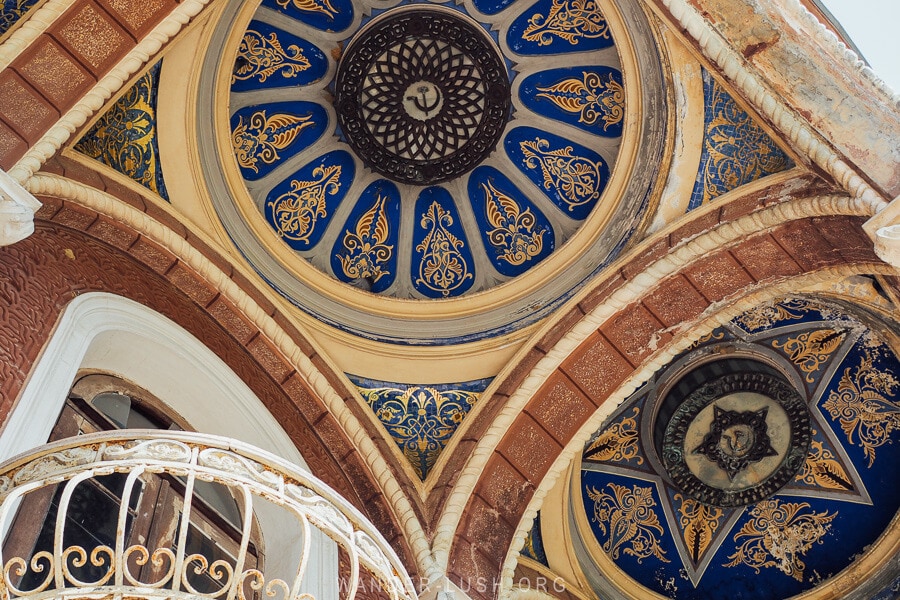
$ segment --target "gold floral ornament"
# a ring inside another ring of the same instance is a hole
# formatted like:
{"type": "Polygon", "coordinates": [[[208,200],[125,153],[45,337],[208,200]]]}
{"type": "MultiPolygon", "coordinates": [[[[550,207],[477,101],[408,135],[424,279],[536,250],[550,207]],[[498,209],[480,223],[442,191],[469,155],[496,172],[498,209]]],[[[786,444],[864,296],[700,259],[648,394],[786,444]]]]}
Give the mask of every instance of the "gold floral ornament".
{"type": "Polygon", "coordinates": [[[741,109],[721,86],[713,84],[709,101],[712,118],[708,120],[705,130],[704,149],[708,154],[708,159],[703,166],[703,204],[746,183],[757,180],[767,175],[785,170],[789,165],[789,158],[747,112],[741,109]]]}
{"type": "Polygon", "coordinates": [[[812,440],[809,454],[805,463],[796,476],[796,480],[808,485],[831,489],[851,491],[855,488],[841,463],[836,460],[831,450],[824,448],[822,441],[812,440]]]}
{"type": "Polygon", "coordinates": [[[339,164],[326,167],[317,167],[312,173],[314,180],[310,181],[291,180],[289,191],[268,202],[275,228],[279,236],[294,241],[306,242],[314,230],[318,217],[327,217],[326,195],[334,195],[339,191],[341,168],[339,164]]]}
{"type": "Polygon", "coordinates": [[[692,560],[695,564],[699,563],[704,554],[712,542],[713,536],[718,529],[724,517],[724,511],[720,508],[703,504],[690,498],[686,498],[676,493],[673,499],[680,503],[678,510],[678,520],[687,548],[692,560]]]}
{"type": "Polygon", "coordinates": [[[548,190],[555,189],[571,211],[578,207],[598,199],[603,188],[601,177],[602,162],[595,162],[579,156],[573,156],[571,146],[550,150],[549,140],[535,137],[535,141],[520,141],[520,146],[525,158],[525,164],[530,168],[541,168],[544,188],[548,190]]]}
{"type": "Polygon", "coordinates": [[[566,79],[546,88],[537,88],[539,92],[536,97],[544,97],[551,101],[564,111],[579,114],[578,122],[590,125],[602,120],[604,131],[610,126],[621,122],[624,116],[625,95],[623,86],[615,79],[612,73],[608,74],[605,82],[601,75],[593,72],[583,72],[582,79],[572,78],[566,79]]]}
{"type": "Polygon", "coordinates": [[[441,390],[425,386],[410,386],[405,388],[358,388],[366,401],[410,462],[419,477],[424,480],[441,452],[469,411],[479,398],[480,393],[462,390],[441,390]]]}
{"type": "Polygon", "coordinates": [[[812,511],[800,512],[810,508],[809,503],[783,503],[778,500],[767,500],[759,503],[751,510],[749,519],[734,537],[735,544],[742,538],[747,538],[737,546],[735,553],[729,556],[732,561],[723,565],[728,568],[743,564],[752,568],[759,574],[761,568],[773,567],[799,581],[803,581],[805,565],[801,558],[807,553],[814,543],[822,543],[822,539],[830,529],[832,520],[837,516],[837,512],[829,515],[827,510],[820,513],[812,511]]]}
{"type": "Polygon", "coordinates": [[[600,462],[626,462],[636,457],[638,464],[643,464],[643,457],[638,456],[638,433],[636,419],[640,412],[640,407],[634,407],[632,416],[627,416],[603,430],[599,436],[590,445],[584,453],[584,460],[600,462]]]}
{"type": "Polygon", "coordinates": [[[725,333],[719,330],[715,330],[706,334],[705,334],[698,339],[689,346],[688,351],[693,350],[709,342],[714,341],[723,340],[725,337],[725,333]]]}
{"type": "Polygon", "coordinates": [[[807,312],[816,307],[811,303],[802,299],[792,299],[775,304],[758,306],[735,318],[734,322],[746,330],[751,331],[768,328],[781,321],[789,319],[799,319],[807,312]]]}
{"type": "Polygon", "coordinates": [[[522,211],[520,206],[511,198],[494,187],[491,181],[481,184],[485,197],[487,220],[493,228],[487,234],[492,245],[500,251],[498,258],[514,266],[518,266],[539,255],[543,248],[543,235],[547,232],[543,228],[535,229],[536,219],[529,209],[522,211]]]}
{"type": "Polygon", "coordinates": [[[233,72],[232,83],[239,80],[243,81],[255,78],[261,83],[265,82],[268,77],[279,71],[282,77],[291,78],[310,67],[310,62],[302,53],[298,45],[291,45],[284,49],[274,32],[267,36],[249,28],[245,33],[239,47],[235,71],[233,72]]]}
{"type": "Polygon", "coordinates": [[[772,346],[777,349],[782,349],[789,355],[789,359],[806,374],[805,378],[808,383],[813,383],[813,375],[841,344],[845,337],[847,332],[843,330],[820,329],[808,332],[789,338],[782,343],[777,340],[772,341],[772,346]]]}
{"type": "Polygon", "coordinates": [[[332,19],[336,16],[338,12],[328,0],[276,0],[276,4],[286,9],[290,5],[300,11],[323,14],[327,17],[332,19]]]}
{"type": "Polygon", "coordinates": [[[385,210],[386,197],[379,195],[373,205],[358,221],[354,232],[346,230],[342,243],[345,251],[338,257],[341,263],[342,270],[347,277],[355,279],[368,279],[373,283],[390,273],[383,267],[391,259],[393,246],[386,244],[389,237],[389,222],[385,210]]]}
{"type": "Polygon", "coordinates": [[[618,559],[622,552],[635,558],[639,564],[646,558],[653,556],[663,562],[669,562],[657,536],[662,536],[664,532],[654,508],[656,504],[652,496],[652,488],[635,486],[630,491],[626,486],[608,483],[606,487],[611,490],[612,494],[592,488],[587,489],[589,498],[594,501],[594,510],[592,520],[597,524],[601,534],[609,537],[602,545],[604,551],[613,559],[618,559]]]}
{"type": "Polygon", "coordinates": [[[452,234],[449,229],[453,222],[453,216],[434,201],[422,216],[420,226],[428,230],[425,237],[416,247],[416,251],[423,254],[419,262],[417,283],[446,296],[468,279],[473,279],[473,274],[469,272],[466,263],[460,250],[464,245],[463,241],[452,234]]]}
{"type": "Polygon", "coordinates": [[[822,406],[828,411],[832,418],[838,418],[849,443],[854,443],[854,433],[858,438],[858,445],[862,447],[871,467],[876,457],[876,448],[889,442],[894,431],[900,429],[900,406],[892,399],[900,384],[892,373],[874,368],[872,355],[867,351],[866,355],[855,369],[849,367],[845,369],[836,391],[831,391],[822,406]]]}
{"type": "Polygon", "coordinates": [[[160,68],[158,62],[128,90],[91,128],[74,146],[76,150],[109,166],[165,198],[166,194],[158,155],[155,101],[156,82],[160,68]]]}
{"type": "Polygon", "coordinates": [[[552,36],[556,36],[573,45],[577,45],[580,39],[593,39],[600,38],[609,39],[610,33],[608,25],[594,0],[554,0],[547,16],[536,14],[529,19],[528,24],[523,33],[523,39],[530,42],[536,42],[540,46],[549,45],[553,40],[552,36]]]}
{"type": "Polygon", "coordinates": [[[314,124],[311,115],[298,116],[282,113],[267,116],[265,109],[252,114],[246,124],[241,115],[232,135],[232,146],[240,167],[258,172],[257,162],[261,161],[270,165],[281,158],[277,152],[286,148],[294,141],[303,129],[314,124]]]}

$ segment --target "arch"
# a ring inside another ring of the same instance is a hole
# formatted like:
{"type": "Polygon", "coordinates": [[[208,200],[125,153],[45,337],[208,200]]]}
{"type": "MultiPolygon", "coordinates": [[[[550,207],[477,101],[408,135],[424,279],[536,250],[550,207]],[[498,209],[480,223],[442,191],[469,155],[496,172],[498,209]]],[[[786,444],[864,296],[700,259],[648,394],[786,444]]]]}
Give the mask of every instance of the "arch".
{"type": "MultiPolygon", "coordinates": [[[[54,415],[59,413],[77,374],[84,370],[98,370],[122,377],[145,389],[182,417],[197,431],[225,436],[265,449],[307,470],[307,464],[283,428],[245,383],[217,356],[198,339],[168,318],[137,302],[108,292],[91,292],[78,296],[66,305],[14,408],[9,415],[0,436],[0,461],[46,442],[56,419],[34,419],[33,414],[54,415]]],[[[256,512],[265,539],[273,541],[278,551],[268,553],[267,568],[277,573],[288,572],[299,562],[299,530],[271,507],[261,506],[256,512]]],[[[337,598],[338,557],[336,545],[317,529],[312,543],[317,550],[310,554],[309,591],[322,598],[337,598]]]]}
{"type": "Polygon", "coordinates": [[[459,585],[477,576],[495,582],[483,596],[489,598],[510,589],[518,550],[545,495],[603,417],[643,379],[690,342],[691,332],[765,296],[855,273],[890,272],[889,268],[878,261],[855,208],[835,196],[796,200],[738,218],[680,245],[648,241],[652,259],[637,249],[611,282],[598,282],[592,308],[574,307],[569,311],[579,317],[568,321],[567,334],[529,354],[507,376],[542,383],[531,391],[523,384],[506,400],[497,403],[493,416],[478,433],[467,433],[480,438],[447,498],[435,542],[436,552],[444,552],[450,580],[459,585]]]}

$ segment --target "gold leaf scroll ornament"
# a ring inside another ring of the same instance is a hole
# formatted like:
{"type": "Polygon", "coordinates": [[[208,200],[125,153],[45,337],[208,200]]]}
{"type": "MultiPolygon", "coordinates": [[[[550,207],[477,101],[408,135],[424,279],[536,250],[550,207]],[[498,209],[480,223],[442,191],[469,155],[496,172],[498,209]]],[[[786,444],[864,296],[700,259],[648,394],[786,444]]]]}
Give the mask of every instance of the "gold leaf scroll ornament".
{"type": "Polygon", "coordinates": [[[539,46],[549,45],[553,40],[552,36],[556,36],[565,40],[573,45],[577,45],[580,39],[593,39],[600,38],[609,39],[610,34],[608,25],[594,0],[554,0],[546,19],[542,14],[535,14],[530,18],[522,36],[526,41],[537,42],[539,46]]]}
{"type": "Polygon", "coordinates": [[[232,134],[232,143],[234,152],[240,167],[258,172],[257,161],[270,164],[280,159],[278,151],[286,148],[295,140],[302,130],[314,123],[311,119],[311,115],[299,116],[282,113],[275,114],[267,117],[265,109],[252,114],[245,124],[242,115],[232,134]]]}
{"type": "Polygon", "coordinates": [[[326,202],[326,194],[335,195],[340,188],[341,165],[334,165],[326,167],[317,167],[312,173],[314,181],[291,180],[291,190],[273,200],[269,201],[276,230],[280,236],[295,241],[307,242],[314,229],[318,217],[327,217],[326,202]]]}
{"type": "Polygon", "coordinates": [[[275,0],[278,5],[286,9],[291,4],[298,10],[306,12],[316,13],[320,13],[332,19],[336,16],[338,12],[328,0],[275,0]]]}
{"type": "Polygon", "coordinates": [[[488,232],[488,240],[501,252],[497,258],[517,267],[541,253],[545,229],[535,230],[536,219],[529,209],[522,211],[520,206],[511,198],[498,190],[488,180],[487,184],[482,183],[481,186],[485,194],[487,220],[494,228],[488,232]]]}
{"type": "Polygon", "coordinates": [[[546,88],[537,88],[540,93],[535,97],[544,97],[551,101],[564,111],[580,115],[578,121],[587,125],[594,125],[598,120],[602,120],[604,131],[610,126],[621,122],[624,116],[624,103],[625,99],[623,86],[610,73],[605,82],[599,73],[583,72],[582,79],[572,78],[566,79],[546,88]]]}
{"type": "Polygon", "coordinates": [[[548,140],[535,137],[535,141],[520,141],[520,146],[525,158],[525,163],[530,169],[540,167],[545,190],[556,189],[570,211],[577,207],[595,200],[600,196],[602,185],[600,170],[602,163],[591,161],[579,156],[573,156],[571,146],[550,150],[548,140]]]}
{"type": "Polygon", "coordinates": [[[338,256],[345,276],[356,279],[369,278],[373,283],[390,273],[382,267],[391,257],[393,246],[386,244],[389,234],[389,221],[385,212],[385,205],[387,198],[379,195],[375,203],[360,219],[357,224],[354,232],[346,230],[342,243],[346,252],[338,256]]]}

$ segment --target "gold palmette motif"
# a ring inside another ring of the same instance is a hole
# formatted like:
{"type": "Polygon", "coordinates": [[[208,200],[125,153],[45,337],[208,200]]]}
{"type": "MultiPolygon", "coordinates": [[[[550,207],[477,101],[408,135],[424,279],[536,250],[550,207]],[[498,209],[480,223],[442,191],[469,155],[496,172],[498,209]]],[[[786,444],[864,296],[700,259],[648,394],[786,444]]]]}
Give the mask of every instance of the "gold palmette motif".
{"type": "Polygon", "coordinates": [[[245,124],[242,115],[232,134],[232,144],[235,155],[240,166],[258,172],[258,160],[270,165],[280,159],[278,152],[291,144],[304,128],[313,125],[311,115],[297,116],[281,113],[267,116],[265,109],[252,114],[245,124]]]}
{"type": "Polygon", "coordinates": [[[804,299],[792,299],[775,304],[758,306],[735,318],[735,322],[747,330],[753,330],[767,328],[782,320],[800,318],[809,310],[816,307],[804,299]]]}
{"type": "Polygon", "coordinates": [[[480,395],[476,392],[461,390],[440,390],[425,386],[411,386],[404,388],[358,388],[363,397],[408,459],[422,481],[434,465],[439,455],[480,395]]]}
{"type": "Polygon", "coordinates": [[[583,72],[582,79],[572,78],[566,79],[546,88],[537,88],[540,92],[536,97],[545,97],[567,112],[579,114],[578,121],[587,125],[592,125],[601,120],[605,131],[609,126],[620,123],[624,116],[624,106],[625,98],[623,86],[609,73],[605,82],[599,74],[591,72],[583,72]]]}
{"type": "Polygon", "coordinates": [[[341,168],[339,164],[326,167],[317,167],[312,173],[314,180],[310,181],[292,180],[289,191],[268,202],[272,212],[275,229],[281,237],[296,241],[307,241],[314,230],[318,217],[327,217],[326,195],[334,195],[339,191],[341,168]]]}
{"type": "Polygon", "coordinates": [[[548,190],[555,189],[566,204],[569,211],[598,199],[602,189],[601,171],[602,161],[594,162],[580,156],[573,156],[571,146],[550,150],[549,140],[536,137],[534,141],[520,141],[520,146],[525,158],[525,165],[530,168],[540,168],[542,175],[544,188],[548,190]]]}
{"type": "Polygon", "coordinates": [[[841,464],[835,458],[832,452],[825,448],[821,441],[813,440],[806,461],[796,477],[796,481],[809,485],[830,489],[852,491],[854,487],[849,477],[841,464]]]}
{"type": "Polygon", "coordinates": [[[386,244],[389,236],[389,221],[385,212],[385,205],[387,198],[379,195],[371,208],[363,214],[357,223],[354,232],[347,230],[342,241],[344,252],[338,256],[343,272],[348,277],[356,279],[370,279],[373,283],[390,273],[383,267],[391,259],[393,246],[386,244]]]}
{"type": "Polygon", "coordinates": [[[535,229],[536,220],[529,208],[522,211],[520,206],[511,198],[498,190],[489,182],[481,184],[485,197],[487,220],[493,228],[487,232],[489,241],[500,252],[497,258],[517,267],[541,253],[543,246],[543,237],[545,229],[535,229]]]}
{"type": "Polygon", "coordinates": [[[417,283],[446,296],[452,291],[462,285],[465,280],[473,278],[460,251],[465,243],[450,232],[448,228],[453,222],[453,216],[434,201],[422,216],[420,226],[428,230],[424,239],[416,247],[416,251],[423,254],[422,259],[419,263],[417,283]]]}
{"type": "Polygon", "coordinates": [[[553,40],[552,36],[556,36],[573,45],[577,45],[580,39],[593,39],[600,38],[609,39],[610,35],[609,27],[594,0],[554,0],[548,15],[535,14],[529,19],[528,24],[523,33],[523,39],[530,42],[537,42],[539,46],[549,45],[553,40]]]}
{"type": "Polygon", "coordinates": [[[713,85],[710,103],[712,115],[705,127],[704,149],[708,152],[709,159],[703,167],[703,204],[739,186],[767,175],[784,170],[788,165],[787,157],[768,135],[748,114],[740,108],[721,86],[713,85]]]}
{"type": "Polygon", "coordinates": [[[232,82],[247,80],[254,78],[260,83],[264,83],[268,77],[279,71],[283,77],[290,78],[309,68],[310,64],[297,45],[291,45],[284,49],[274,32],[267,36],[249,28],[245,33],[239,47],[237,60],[238,66],[233,73],[232,82]]]}
{"type": "Polygon", "coordinates": [[[822,406],[828,411],[832,418],[838,418],[849,443],[854,443],[862,447],[871,467],[876,457],[876,448],[889,442],[894,431],[900,429],[900,406],[892,399],[900,384],[892,373],[874,368],[872,354],[867,351],[857,368],[848,367],[844,371],[836,391],[831,391],[822,406]],[[854,433],[859,441],[854,442],[854,433]]]}
{"type": "Polygon", "coordinates": [[[618,559],[621,553],[633,556],[639,564],[646,558],[653,556],[663,562],[670,562],[665,556],[665,550],[661,547],[659,538],[664,532],[654,508],[656,504],[652,496],[652,488],[635,486],[630,491],[626,486],[608,483],[606,487],[611,490],[612,494],[592,488],[587,489],[588,497],[594,501],[593,521],[597,524],[602,535],[608,537],[602,545],[604,551],[613,559],[618,559]]]}
{"type": "Polygon", "coordinates": [[[812,512],[800,512],[810,508],[809,503],[783,503],[778,500],[766,500],[757,504],[750,512],[750,518],[734,537],[735,544],[742,538],[747,538],[736,547],[736,552],[728,557],[732,561],[723,565],[731,568],[742,564],[754,569],[758,575],[761,568],[773,567],[799,581],[803,581],[805,564],[801,559],[815,543],[821,543],[824,536],[830,529],[830,522],[837,516],[837,512],[830,514],[826,510],[820,513],[812,512]]]}
{"type": "Polygon", "coordinates": [[[712,331],[712,332],[705,334],[698,339],[689,346],[688,350],[694,350],[702,345],[712,341],[722,340],[725,336],[724,332],[720,331],[712,331]]]}
{"type": "Polygon", "coordinates": [[[137,81],[92,127],[89,132],[75,144],[76,150],[113,168],[156,193],[161,193],[157,186],[159,163],[155,143],[157,134],[155,109],[151,102],[154,75],[152,70],[137,81]]]}
{"type": "Polygon", "coordinates": [[[720,508],[703,504],[690,498],[686,498],[679,494],[675,494],[674,500],[680,503],[678,507],[678,519],[688,551],[694,563],[698,563],[712,542],[713,536],[718,529],[724,516],[724,511],[720,508]]]}
{"type": "Polygon", "coordinates": [[[805,378],[808,383],[813,383],[813,374],[818,371],[819,367],[828,360],[831,355],[840,345],[846,335],[846,331],[839,331],[828,329],[822,329],[804,333],[797,336],[789,338],[782,343],[777,340],[772,341],[772,346],[777,349],[782,349],[789,355],[789,359],[805,373],[805,378]]]}
{"type": "Polygon", "coordinates": [[[290,5],[300,11],[323,14],[329,18],[334,18],[338,12],[328,0],[276,0],[276,4],[286,9],[290,5]]]}
{"type": "Polygon", "coordinates": [[[634,407],[632,415],[624,418],[606,428],[587,449],[584,454],[584,459],[599,462],[625,462],[637,457],[637,464],[643,464],[643,457],[638,456],[638,441],[637,418],[640,412],[640,407],[634,407]]]}

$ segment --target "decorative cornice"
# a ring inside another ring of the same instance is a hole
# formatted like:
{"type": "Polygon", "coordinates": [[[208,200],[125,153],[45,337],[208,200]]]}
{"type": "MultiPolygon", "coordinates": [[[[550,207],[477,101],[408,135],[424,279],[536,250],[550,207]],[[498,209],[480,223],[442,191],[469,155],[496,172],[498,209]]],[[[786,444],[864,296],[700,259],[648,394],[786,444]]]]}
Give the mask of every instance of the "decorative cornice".
{"type": "Polygon", "coordinates": [[[34,232],[34,214],[41,207],[41,203],[17,182],[5,172],[0,169],[0,247],[12,244],[26,238],[34,232]]]}
{"type": "Polygon", "coordinates": [[[351,440],[377,481],[389,505],[394,507],[396,518],[412,551],[418,567],[430,576],[436,573],[423,529],[410,502],[394,476],[390,467],[362,425],[352,413],[341,397],[310,359],[288,334],[232,279],[184,238],[151,217],[103,192],[57,175],[37,173],[28,180],[27,187],[32,193],[66,199],[106,215],[158,243],[195,271],[237,307],[246,318],[287,358],[313,391],[325,404],[351,440]]]}
{"type": "MultiPolygon", "coordinates": [[[[151,31],[89,91],[42,136],[9,171],[10,176],[22,183],[40,169],[41,165],[54,155],[78,128],[82,126],[90,117],[103,107],[107,100],[120,90],[130,78],[142,68],[168,42],[186,26],[188,22],[200,13],[211,0],[184,0],[151,31]]],[[[4,55],[0,54],[0,60],[11,60],[4,55]]],[[[6,43],[0,49],[5,52],[6,43]]],[[[60,2],[53,0],[54,6],[60,2]]]]}
{"type": "Polygon", "coordinates": [[[828,28],[798,0],[782,0],[787,6],[787,10],[794,11],[808,28],[817,42],[830,49],[830,53],[843,57],[847,65],[849,65],[900,111],[900,94],[885,83],[857,53],[843,42],[833,31],[828,28]]]}
{"type": "MultiPolygon", "coordinates": [[[[848,165],[810,124],[802,119],[762,83],[760,77],[749,67],[747,62],[699,12],[685,0],[660,0],[661,4],[667,9],[679,27],[698,43],[705,56],[713,62],[757,109],[781,131],[797,149],[807,155],[814,164],[828,173],[851,195],[877,205],[879,210],[887,206],[887,201],[848,165]]],[[[859,58],[844,45],[796,0],[782,0],[790,3],[791,7],[807,24],[818,42],[826,44],[828,48],[846,59],[849,64],[871,82],[876,82],[875,89],[884,94],[896,106],[900,99],[892,94],[883,82],[879,82],[870,69],[859,65],[859,58]]]]}
{"type": "MultiPolygon", "coordinates": [[[[605,301],[584,317],[538,361],[516,391],[507,401],[472,452],[456,483],[437,526],[433,549],[437,565],[446,566],[460,520],[484,468],[510,426],[547,379],[583,342],[610,318],[648,293],[662,280],[677,273],[711,251],[735,244],[748,237],[792,220],[829,215],[870,216],[878,203],[869,198],[849,198],[845,196],[830,195],[798,199],[766,208],[721,225],[682,244],[649,266],[617,290],[605,301]]],[[[563,451],[541,483],[521,521],[509,554],[503,568],[506,589],[511,585],[518,549],[523,543],[531,522],[543,497],[552,486],[561,470],[575,456],[578,444],[573,442],[563,451]]],[[[672,344],[637,371],[616,393],[614,398],[624,399],[637,385],[666,363],[679,351],[690,343],[686,338],[687,329],[699,326],[693,323],[675,326],[670,332],[684,337],[681,344],[672,344]]],[[[744,310],[758,300],[734,302],[727,299],[709,305],[704,314],[715,323],[710,329],[721,322],[721,311],[744,310]]],[[[575,436],[582,443],[617,402],[613,401],[597,412],[584,429],[584,435],[575,436]]],[[[536,333],[534,339],[539,339],[548,332],[552,322],[536,333]]],[[[796,281],[784,284],[784,291],[796,291],[796,281]]],[[[587,290],[569,302],[570,307],[591,291],[587,290]]],[[[668,234],[668,229],[657,234],[654,239],[668,234]]],[[[806,277],[818,282],[820,275],[806,277]]],[[[618,269],[611,267],[609,273],[617,273],[618,269]]],[[[766,290],[781,289],[775,286],[766,290]]]]}

